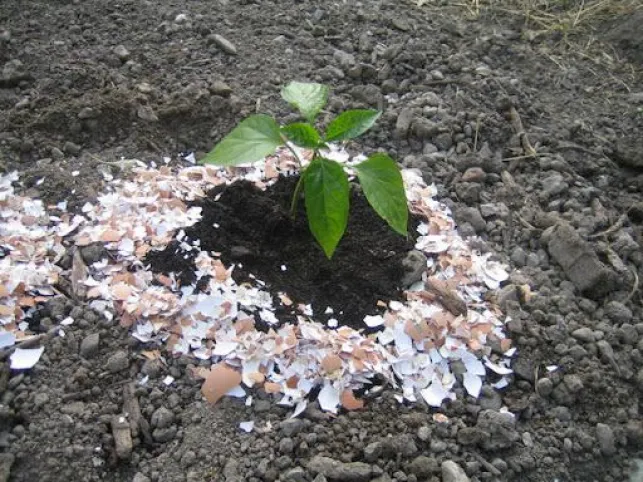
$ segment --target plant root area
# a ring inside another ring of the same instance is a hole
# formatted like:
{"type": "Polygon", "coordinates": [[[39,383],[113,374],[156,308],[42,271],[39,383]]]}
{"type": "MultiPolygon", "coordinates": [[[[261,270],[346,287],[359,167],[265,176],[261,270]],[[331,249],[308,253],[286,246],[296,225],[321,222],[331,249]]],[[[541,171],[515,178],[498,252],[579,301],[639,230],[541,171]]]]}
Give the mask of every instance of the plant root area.
{"type": "MultiPolygon", "coordinates": [[[[256,279],[263,281],[270,292],[286,294],[292,301],[291,310],[276,301],[278,319],[282,321],[296,321],[297,305],[310,304],[315,317],[319,321],[337,320],[340,325],[346,325],[359,330],[365,328],[363,320],[366,315],[376,315],[392,300],[402,301],[402,281],[405,271],[402,261],[406,254],[414,248],[413,234],[417,223],[410,221],[408,239],[396,233],[373,210],[362,193],[354,185],[351,194],[350,211],[347,229],[333,257],[329,261],[310,232],[304,206],[303,198],[298,201],[296,217],[290,215],[291,197],[299,177],[282,177],[264,192],[248,181],[238,181],[230,185],[216,188],[209,192],[207,198],[195,204],[203,209],[202,218],[197,224],[185,230],[186,242],[190,244],[196,241],[203,251],[221,253],[220,258],[226,266],[235,266],[232,275],[236,283],[252,282],[256,279]]],[[[175,273],[187,285],[195,280],[193,259],[176,242],[163,250],[150,252],[148,258],[152,271],[166,274],[175,273]]]]}
{"type": "MultiPolygon", "coordinates": [[[[312,403],[297,417],[273,395],[249,389],[244,399],[224,395],[214,406],[204,402],[200,387],[211,360],[172,354],[164,344],[138,340],[109,309],[95,310],[60,278],[54,300],[23,293],[33,305],[29,322],[45,352],[31,369],[11,369],[6,336],[0,336],[0,482],[177,482],[641,482],[633,474],[643,455],[643,135],[643,13],[640,3],[592,0],[561,2],[451,2],[384,0],[325,2],[306,0],[78,1],[0,0],[0,172],[18,172],[15,193],[39,201],[21,220],[26,233],[38,237],[32,214],[43,209],[72,219],[116,181],[126,182],[136,161],[155,167],[186,168],[202,157],[242,119],[255,112],[273,115],[283,124],[297,120],[278,92],[289,81],[321,82],[331,86],[329,104],[319,116],[322,126],[348,108],[374,108],[384,112],[373,129],[347,148],[354,154],[384,151],[435,188],[436,198],[451,210],[461,236],[470,238],[477,251],[509,266],[510,276],[491,296],[509,320],[503,328],[516,349],[506,387],[495,377],[485,378],[477,398],[465,392],[462,362],[452,367],[457,398],[434,408],[422,402],[400,404],[401,387],[383,386],[357,393],[365,408],[331,415],[312,403]],[[565,8],[572,20],[562,34],[555,17],[565,8]],[[592,12],[611,10],[616,13],[593,23],[592,12]],[[51,334],[58,325],[65,336],[51,334]]],[[[217,253],[239,284],[253,277],[269,285],[272,297],[282,290],[295,305],[308,304],[326,327],[332,317],[349,325],[379,311],[378,303],[400,299],[400,261],[414,244],[389,229],[354,190],[348,231],[330,262],[309,233],[302,200],[294,222],[288,212],[295,178],[286,178],[263,192],[243,183],[221,187],[193,203],[203,208],[203,220],[184,229],[185,239],[217,253]]],[[[208,280],[195,271],[196,258],[177,242],[164,251],[147,251],[153,278],[205,290],[208,280]]],[[[73,250],[72,231],[59,239],[69,252],[51,254],[63,268],[113,262],[102,241],[73,250]]],[[[0,264],[24,247],[5,239],[0,248],[0,264]]],[[[139,262],[121,280],[140,277],[150,268],[139,262]]],[[[52,248],[43,237],[36,252],[23,251],[25,261],[52,248]]],[[[14,315],[20,310],[1,299],[0,316],[14,315]]],[[[294,314],[278,302],[275,315],[287,319],[294,314]]],[[[490,358],[502,350],[489,336],[490,358]]],[[[11,201],[3,199],[0,226],[11,201]]],[[[320,329],[325,337],[340,331],[320,329]]]]}

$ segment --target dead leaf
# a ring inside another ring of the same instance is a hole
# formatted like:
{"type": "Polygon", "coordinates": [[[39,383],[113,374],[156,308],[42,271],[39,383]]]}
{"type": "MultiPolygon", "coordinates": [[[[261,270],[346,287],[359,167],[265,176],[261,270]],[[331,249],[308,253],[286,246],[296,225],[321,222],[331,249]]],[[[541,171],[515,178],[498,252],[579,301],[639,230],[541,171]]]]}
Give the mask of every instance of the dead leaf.
{"type": "Polygon", "coordinates": [[[228,392],[239,385],[242,379],[241,373],[223,362],[212,367],[206,378],[201,390],[202,393],[208,402],[214,404],[228,392]]]}

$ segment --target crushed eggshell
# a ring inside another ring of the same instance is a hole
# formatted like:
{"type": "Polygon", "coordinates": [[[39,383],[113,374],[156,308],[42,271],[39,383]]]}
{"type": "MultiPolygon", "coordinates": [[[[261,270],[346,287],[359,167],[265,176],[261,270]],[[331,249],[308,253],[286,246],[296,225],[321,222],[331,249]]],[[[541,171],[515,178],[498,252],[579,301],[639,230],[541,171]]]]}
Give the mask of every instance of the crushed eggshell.
{"type": "Polygon", "coordinates": [[[227,393],[241,384],[241,373],[236,370],[225,363],[220,363],[213,366],[207,376],[201,390],[203,395],[207,401],[214,404],[227,393]]]}

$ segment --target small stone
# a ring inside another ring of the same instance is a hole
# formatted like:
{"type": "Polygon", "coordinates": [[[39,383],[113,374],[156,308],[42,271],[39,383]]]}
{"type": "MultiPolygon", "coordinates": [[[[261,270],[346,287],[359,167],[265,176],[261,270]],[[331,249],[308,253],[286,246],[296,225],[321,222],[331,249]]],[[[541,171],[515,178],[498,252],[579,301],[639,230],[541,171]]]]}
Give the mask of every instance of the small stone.
{"type": "Polygon", "coordinates": [[[609,456],[614,455],[616,451],[615,442],[615,437],[613,432],[610,426],[599,422],[596,426],[596,436],[598,440],[600,449],[603,454],[609,456]]]}
{"type": "Polygon", "coordinates": [[[440,134],[433,139],[433,143],[442,151],[448,151],[452,147],[453,143],[453,138],[449,132],[440,134]]]}
{"type": "Polygon", "coordinates": [[[315,456],[307,463],[307,468],[314,473],[321,474],[329,479],[350,482],[356,482],[369,481],[372,474],[372,469],[370,465],[362,462],[355,462],[345,463],[328,457],[320,456],[315,456]]]}
{"type": "Polygon", "coordinates": [[[295,418],[293,419],[289,419],[282,421],[279,425],[279,427],[285,436],[292,437],[296,435],[301,432],[304,427],[304,421],[300,419],[295,418]]]}
{"type": "Polygon", "coordinates": [[[556,262],[561,266],[572,283],[584,294],[591,298],[599,298],[612,291],[614,284],[614,273],[603,264],[588,243],[580,237],[573,227],[566,223],[560,223],[551,231],[548,246],[549,253],[556,262]]]}
{"type": "Polygon", "coordinates": [[[97,115],[96,111],[93,108],[89,107],[84,107],[78,114],[78,118],[82,120],[85,120],[95,118],[97,115]]]}
{"type": "MultiPolygon", "coordinates": [[[[412,123],[410,127],[410,131],[413,136],[421,140],[427,140],[432,138],[438,132],[439,128],[438,124],[433,122],[428,119],[422,118],[416,118],[412,123]]],[[[437,144],[434,141],[433,143],[437,148],[437,144]]]]}
{"type": "Polygon", "coordinates": [[[412,28],[410,24],[407,19],[398,17],[395,17],[392,21],[392,26],[397,29],[406,32],[410,30],[412,28]]]}
{"type": "Polygon", "coordinates": [[[88,335],[81,341],[80,348],[80,354],[83,358],[87,359],[91,358],[98,353],[99,349],[100,341],[100,337],[99,333],[93,333],[88,335]]]}
{"type": "Polygon", "coordinates": [[[292,439],[288,437],[281,439],[279,443],[279,451],[284,454],[288,454],[293,452],[294,450],[294,443],[293,439],[292,439]]]}
{"type": "Polygon", "coordinates": [[[569,390],[573,393],[578,393],[583,389],[583,385],[582,381],[578,375],[566,375],[563,377],[563,381],[569,390]]]}
{"type": "Polygon", "coordinates": [[[409,132],[414,117],[413,110],[409,108],[403,108],[400,112],[397,118],[395,127],[394,134],[395,139],[405,139],[409,132]]]}
{"type": "Polygon", "coordinates": [[[384,451],[384,447],[382,442],[378,441],[368,444],[364,449],[364,459],[368,462],[375,462],[381,456],[384,451]]]}
{"type": "Polygon", "coordinates": [[[408,287],[412,285],[416,282],[422,280],[422,275],[427,269],[427,257],[421,251],[413,250],[408,252],[401,262],[404,269],[404,273],[401,281],[402,287],[408,287]]]}
{"type": "Polygon", "coordinates": [[[15,460],[15,457],[12,453],[6,452],[4,453],[0,453],[0,482],[8,482],[9,480],[12,466],[15,460]]]}
{"type": "Polygon", "coordinates": [[[63,147],[63,151],[67,153],[67,154],[74,155],[74,156],[79,154],[81,150],[81,146],[69,141],[68,141],[64,143],[63,147]]]}
{"type": "Polygon", "coordinates": [[[307,482],[306,472],[303,468],[299,467],[295,467],[287,471],[282,475],[280,479],[284,482],[307,482]]]}
{"type": "Polygon", "coordinates": [[[130,57],[130,53],[126,48],[126,47],[122,45],[118,45],[118,46],[114,48],[113,52],[119,59],[122,63],[124,63],[128,61],[130,57]]]}
{"type": "Polygon", "coordinates": [[[464,207],[456,210],[455,215],[457,222],[460,223],[468,222],[478,233],[486,231],[486,222],[477,207],[464,207]]]}
{"type": "Polygon", "coordinates": [[[234,44],[222,36],[218,34],[213,34],[208,37],[219,49],[226,53],[230,55],[237,55],[237,50],[234,44]]]}
{"type": "Polygon", "coordinates": [[[341,50],[335,50],[333,57],[334,59],[342,68],[347,69],[355,65],[356,61],[354,55],[348,53],[341,50]]]}
{"type": "Polygon", "coordinates": [[[595,336],[593,330],[587,327],[583,327],[578,329],[577,329],[572,332],[572,336],[576,339],[585,343],[591,343],[595,341],[595,336]]]}
{"type": "Polygon", "coordinates": [[[639,447],[643,446],[643,422],[636,420],[630,420],[626,426],[626,433],[628,441],[632,446],[639,447]]]}
{"type": "Polygon", "coordinates": [[[429,427],[427,426],[423,426],[418,429],[417,435],[420,440],[424,442],[428,441],[430,439],[431,435],[431,431],[429,427]]]}
{"type": "Polygon", "coordinates": [[[115,451],[118,458],[122,460],[126,460],[130,458],[132,454],[133,444],[130,426],[128,419],[124,415],[119,415],[112,418],[112,433],[115,445],[115,451]]]}
{"type": "Polygon", "coordinates": [[[116,373],[124,370],[129,367],[129,360],[127,352],[123,351],[118,351],[113,355],[109,358],[105,366],[106,370],[111,373],[116,373]]]}
{"type": "Polygon", "coordinates": [[[617,301],[612,301],[607,303],[604,308],[606,316],[613,322],[619,324],[628,323],[633,319],[633,314],[631,310],[626,306],[622,303],[617,301]]]}
{"type": "Polygon", "coordinates": [[[233,90],[229,85],[224,82],[219,80],[214,80],[211,85],[209,89],[212,94],[221,96],[226,97],[230,96],[232,94],[233,90]]]}
{"type": "Polygon", "coordinates": [[[505,413],[493,410],[484,410],[480,412],[476,425],[476,428],[490,434],[491,438],[486,438],[482,440],[482,447],[487,450],[496,450],[510,447],[521,438],[515,430],[516,419],[511,413],[505,413]]]}
{"type": "Polygon", "coordinates": [[[81,248],[81,255],[85,263],[89,265],[100,261],[105,258],[109,256],[109,255],[103,244],[99,243],[95,243],[81,248]]]}
{"type": "Polygon", "coordinates": [[[478,167],[471,167],[466,170],[463,174],[461,180],[464,182],[479,182],[477,183],[483,182],[486,178],[486,172],[482,168],[478,167]]]}
{"type": "Polygon", "coordinates": [[[173,412],[166,408],[162,406],[155,411],[152,415],[151,420],[151,424],[153,428],[165,428],[169,427],[173,424],[174,420],[174,416],[173,412]]]}
{"type": "Polygon", "coordinates": [[[49,397],[47,393],[43,392],[38,392],[34,397],[34,404],[37,408],[41,407],[45,405],[49,402],[49,397]]]}
{"type": "Polygon", "coordinates": [[[148,376],[152,379],[159,377],[163,371],[164,366],[162,361],[158,359],[151,360],[146,360],[143,364],[141,368],[141,373],[148,376]]]}
{"type": "Polygon", "coordinates": [[[536,392],[542,397],[548,397],[552,392],[554,388],[554,385],[551,379],[547,378],[542,378],[537,381],[536,386],[536,392]]]}
{"type": "Polygon", "coordinates": [[[50,153],[51,151],[51,155],[54,160],[60,160],[64,159],[65,155],[64,155],[63,151],[56,147],[52,147],[50,153]]]}
{"type": "Polygon", "coordinates": [[[614,352],[612,347],[608,341],[604,340],[599,340],[596,345],[599,351],[600,356],[602,360],[609,363],[614,362],[614,352]]]}
{"type": "Polygon", "coordinates": [[[0,72],[0,87],[9,87],[9,88],[18,86],[23,80],[27,80],[31,77],[26,71],[24,64],[19,59],[14,59],[5,63],[5,64],[0,72]]]}
{"type": "Polygon", "coordinates": [[[174,426],[166,428],[158,428],[153,431],[152,436],[154,440],[161,443],[165,443],[171,441],[176,435],[178,429],[174,426]]]}
{"type": "Polygon", "coordinates": [[[151,482],[151,479],[145,475],[140,472],[137,472],[132,480],[132,482],[151,482]]]}
{"type": "Polygon", "coordinates": [[[448,460],[443,462],[441,467],[442,473],[442,482],[470,482],[469,478],[466,474],[463,468],[453,461],[448,460]]]}
{"type": "Polygon", "coordinates": [[[179,25],[184,24],[189,22],[189,17],[187,14],[183,13],[176,15],[174,22],[175,23],[179,25]]]}
{"type": "Polygon", "coordinates": [[[425,478],[429,477],[433,473],[437,471],[438,465],[437,461],[435,459],[424,456],[417,456],[409,465],[408,470],[410,473],[415,475],[419,478],[425,478]]]}
{"type": "Polygon", "coordinates": [[[137,116],[139,119],[151,122],[155,122],[159,120],[158,116],[150,105],[140,105],[137,110],[137,116]]]}

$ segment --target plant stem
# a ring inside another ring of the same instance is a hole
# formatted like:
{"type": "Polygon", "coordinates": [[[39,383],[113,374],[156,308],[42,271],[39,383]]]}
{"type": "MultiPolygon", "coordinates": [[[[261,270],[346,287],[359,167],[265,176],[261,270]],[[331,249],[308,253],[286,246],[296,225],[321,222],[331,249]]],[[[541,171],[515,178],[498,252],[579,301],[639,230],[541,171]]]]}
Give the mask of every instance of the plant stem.
{"type": "MultiPolygon", "coordinates": [[[[304,174],[305,170],[303,167],[303,162],[296,152],[288,142],[288,140],[284,137],[284,142],[286,147],[288,148],[295,158],[299,165],[300,171],[300,177],[295,188],[291,201],[290,213],[292,218],[295,219],[296,215],[296,211],[297,201],[303,185],[304,174]]],[[[317,155],[317,151],[315,150],[313,158],[317,155]]]]}
{"type": "Polygon", "coordinates": [[[292,197],[290,211],[291,216],[294,220],[296,216],[296,211],[297,201],[303,184],[304,174],[303,170],[300,174],[300,177],[297,183],[292,197]]]}

